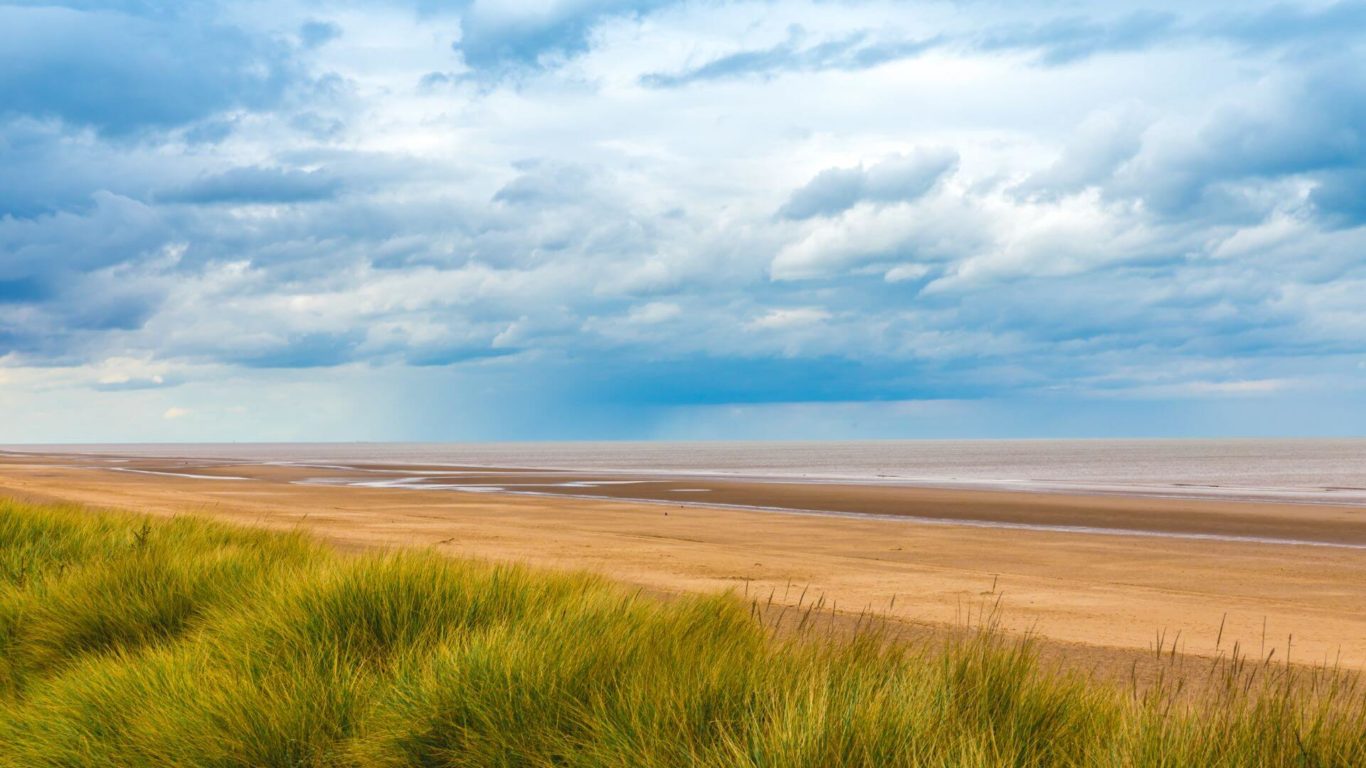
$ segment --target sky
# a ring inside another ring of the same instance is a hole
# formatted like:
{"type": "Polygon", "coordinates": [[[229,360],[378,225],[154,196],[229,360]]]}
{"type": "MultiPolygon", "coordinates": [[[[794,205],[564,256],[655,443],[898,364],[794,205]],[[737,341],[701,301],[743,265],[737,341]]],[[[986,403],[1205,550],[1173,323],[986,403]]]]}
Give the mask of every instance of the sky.
{"type": "Polygon", "coordinates": [[[951,2],[580,0],[272,2],[0,2],[0,443],[42,442],[867,438],[1366,435],[1366,2],[951,2]]]}

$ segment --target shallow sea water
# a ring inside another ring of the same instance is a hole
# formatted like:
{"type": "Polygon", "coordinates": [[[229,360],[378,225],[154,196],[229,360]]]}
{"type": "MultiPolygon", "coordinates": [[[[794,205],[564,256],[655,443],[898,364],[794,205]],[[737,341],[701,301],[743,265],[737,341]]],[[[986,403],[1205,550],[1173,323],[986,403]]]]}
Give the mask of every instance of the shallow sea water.
{"type": "Polygon", "coordinates": [[[1183,495],[1366,501],[1366,439],[1230,439],[1226,440],[1024,440],[663,443],[659,442],[418,444],[386,443],[296,444],[164,444],[15,446],[11,449],[290,463],[407,464],[566,469],[821,480],[841,480],[1049,490],[1092,490],[1183,495]]]}

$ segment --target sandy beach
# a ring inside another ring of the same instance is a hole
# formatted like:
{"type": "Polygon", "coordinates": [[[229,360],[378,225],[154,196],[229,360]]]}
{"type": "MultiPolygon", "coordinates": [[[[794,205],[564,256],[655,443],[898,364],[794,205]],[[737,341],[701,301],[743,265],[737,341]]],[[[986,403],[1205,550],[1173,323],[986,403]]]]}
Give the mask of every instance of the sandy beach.
{"type": "Polygon", "coordinates": [[[1209,655],[1232,647],[1302,662],[1366,666],[1366,507],[1053,493],[723,478],[427,466],[305,466],[224,461],[10,453],[0,456],[0,494],[35,500],[58,500],[165,515],[200,514],[270,528],[302,528],[344,547],[423,546],[460,556],[593,571],[660,592],[733,590],[782,605],[823,597],[840,612],[869,611],[923,630],[952,625],[999,601],[1006,628],[1043,637],[1057,656],[1115,666],[1153,651],[1159,637],[1191,656],[1209,655]]]}

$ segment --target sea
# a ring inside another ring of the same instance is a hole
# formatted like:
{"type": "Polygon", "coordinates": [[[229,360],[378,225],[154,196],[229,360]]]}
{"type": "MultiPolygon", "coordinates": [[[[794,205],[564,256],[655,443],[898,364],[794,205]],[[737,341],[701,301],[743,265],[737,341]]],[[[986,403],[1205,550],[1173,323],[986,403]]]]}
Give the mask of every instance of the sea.
{"type": "Polygon", "coordinates": [[[6,446],[11,450],[302,464],[361,465],[365,464],[434,465],[577,470],[599,472],[727,476],[791,481],[885,483],[939,486],[1277,500],[1323,503],[1366,504],[1366,439],[1089,439],[1085,440],[937,440],[927,441],[430,443],[238,443],[6,446]]]}

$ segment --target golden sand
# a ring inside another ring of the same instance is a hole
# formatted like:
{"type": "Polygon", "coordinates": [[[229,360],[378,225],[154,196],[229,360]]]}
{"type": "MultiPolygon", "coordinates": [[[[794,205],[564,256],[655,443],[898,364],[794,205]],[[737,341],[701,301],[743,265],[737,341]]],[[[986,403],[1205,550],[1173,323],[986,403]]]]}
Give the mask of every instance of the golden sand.
{"type": "MultiPolygon", "coordinates": [[[[1047,638],[1057,653],[1118,663],[1152,649],[1159,635],[1191,655],[1213,655],[1221,626],[1224,652],[1235,642],[1254,656],[1277,649],[1276,658],[1366,669],[1366,549],[1182,538],[922,524],[904,515],[1028,525],[1070,525],[1203,536],[1249,535],[1352,544],[1366,543],[1366,508],[844,485],[677,479],[648,491],[623,485],[591,488],[594,495],[652,495],[667,499],[680,488],[704,488],[678,504],[404,488],[362,488],[296,483],[301,480],[350,477],[344,470],[140,459],[120,464],[123,469],[246,478],[221,480],[113,471],[81,456],[0,456],[0,494],[36,500],[59,500],[168,515],[189,513],[275,528],[302,528],[342,546],[430,546],[453,555],[593,571],[663,592],[734,590],[784,605],[823,596],[826,604],[855,615],[865,609],[918,626],[952,625],[1000,599],[1006,628],[1047,638]],[[708,507],[705,502],[874,512],[886,518],[847,518],[708,507]]],[[[571,481],[584,473],[542,473],[523,477],[571,481]]]]}

